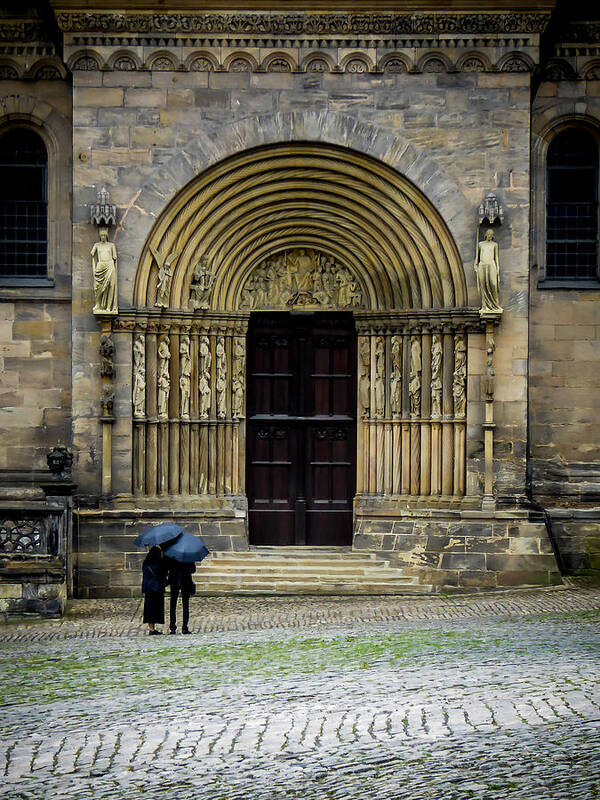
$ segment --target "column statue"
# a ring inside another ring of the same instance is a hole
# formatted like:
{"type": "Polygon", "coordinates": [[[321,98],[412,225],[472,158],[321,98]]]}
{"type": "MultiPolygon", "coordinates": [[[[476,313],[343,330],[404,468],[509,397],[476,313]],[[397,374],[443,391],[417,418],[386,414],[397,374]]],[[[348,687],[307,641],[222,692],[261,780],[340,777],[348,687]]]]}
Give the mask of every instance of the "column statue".
{"type": "Polygon", "coordinates": [[[227,369],[225,347],[225,340],[223,336],[217,337],[216,354],[216,368],[217,370],[215,387],[217,396],[217,417],[220,419],[226,419],[226,396],[227,374],[227,369]]]}
{"type": "Polygon", "coordinates": [[[376,338],[375,351],[376,366],[375,389],[375,394],[376,416],[381,417],[385,417],[385,341],[384,337],[380,336],[376,338]]]}
{"type": "Polygon", "coordinates": [[[360,364],[359,389],[359,397],[360,415],[364,418],[369,417],[370,407],[370,379],[371,357],[370,336],[364,336],[360,338],[359,352],[360,364]]]}
{"type": "Polygon", "coordinates": [[[190,337],[185,334],[181,336],[179,352],[180,354],[180,363],[179,368],[180,376],[179,380],[180,392],[180,411],[182,419],[189,419],[190,411],[191,373],[190,337]]]}
{"type": "Polygon", "coordinates": [[[411,340],[411,353],[410,360],[411,370],[409,387],[410,407],[411,417],[419,417],[421,409],[421,383],[422,361],[421,341],[419,336],[413,336],[411,340]]]}
{"type": "Polygon", "coordinates": [[[204,335],[199,338],[199,415],[201,419],[208,419],[211,404],[211,390],[210,386],[211,364],[212,359],[208,336],[204,335]]]}
{"type": "Polygon", "coordinates": [[[146,387],[145,372],[145,345],[143,333],[135,336],[133,351],[133,415],[137,418],[145,416],[145,391],[146,387]]]}
{"type": "Polygon", "coordinates": [[[392,371],[390,383],[390,405],[393,416],[397,418],[401,417],[402,413],[402,337],[395,334],[392,338],[391,352],[392,366],[392,371]]]}
{"type": "Polygon", "coordinates": [[[108,242],[108,229],[104,227],[99,229],[99,241],[94,244],[91,251],[95,304],[93,310],[94,314],[118,314],[117,299],[117,252],[114,243],[108,242]]]}
{"type": "Polygon", "coordinates": [[[158,383],[158,418],[163,419],[168,419],[168,404],[170,388],[169,362],[171,357],[169,345],[168,336],[163,336],[160,341],[158,351],[159,366],[158,383]]]}
{"type": "Polygon", "coordinates": [[[431,361],[431,416],[438,419],[442,414],[442,381],[441,374],[442,352],[442,340],[439,334],[435,333],[432,338],[431,361]]]}
{"type": "Polygon", "coordinates": [[[503,310],[499,304],[499,270],[498,245],[494,238],[493,230],[489,229],[485,233],[484,240],[478,243],[476,258],[474,266],[477,278],[477,284],[480,292],[483,312],[495,312],[499,313],[503,310]]]}
{"type": "Polygon", "coordinates": [[[453,376],[453,385],[454,413],[455,417],[464,417],[466,410],[466,391],[465,387],[466,373],[466,345],[464,335],[458,333],[455,338],[455,366],[453,376]]]}

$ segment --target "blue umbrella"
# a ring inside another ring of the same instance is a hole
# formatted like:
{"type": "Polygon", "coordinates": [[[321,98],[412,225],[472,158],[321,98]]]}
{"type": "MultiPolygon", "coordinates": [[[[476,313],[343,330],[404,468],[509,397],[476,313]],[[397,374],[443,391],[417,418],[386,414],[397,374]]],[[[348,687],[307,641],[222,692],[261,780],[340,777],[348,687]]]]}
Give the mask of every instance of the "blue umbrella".
{"type": "Polygon", "coordinates": [[[174,523],[164,523],[152,526],[146,529],[135,539],[134,544],[139,547],[157,545],[176,539],[181,536],[184,532],[182,527],[174,523]]]}
{"type": "Polygon", "coordinates": [[[186,563],[202,561],[210,552],[200,537],[184,532],[179,538],[164,550],[164,555],[179,562],[186,563]]]}

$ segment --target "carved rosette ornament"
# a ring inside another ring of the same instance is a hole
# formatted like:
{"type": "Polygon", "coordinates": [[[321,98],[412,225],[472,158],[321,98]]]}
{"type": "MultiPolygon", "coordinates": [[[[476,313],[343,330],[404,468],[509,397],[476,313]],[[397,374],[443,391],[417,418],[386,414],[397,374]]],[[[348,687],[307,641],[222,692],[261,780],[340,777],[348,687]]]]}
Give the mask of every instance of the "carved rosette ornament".
{"type": "Polygon", "coordinates": [[[209,337],[203,334],[199,339],[199,381],[198,385],[199,397],[199,417],[206,420],[209,416],[211,405],[211,387],[210,382],[212,357],[211,355],[209,337]]]}
{"type": "Polygon", "coordinates": [[[391,341],[391,351],[392,369],[390,381],[390,405],[392,414],[394,418],[400,418],[402,414],[402,337],[398,335],[393,335],[391,341]]]}
{"type": "Polygon", "coordinates": [[[159,419],[164,420],[168,419],[168,405],[170,390],[170,379],[169,364],[171,356],[169,344],[169,337],[165,334],[160,339],[158,349],[158,378],[157,382],[158,392],[158,415],[159,419]]]}
{"type": "Polygon", "coordinates": [[[245,372],[245,340],[241,337],[235,337],[233,341],[233,356],[232,379],[232,417],[235,419],[241,419],[244,415],[244,394],[245,372]]]}
{"type": "Polygon", "coordinates": [[[422,354],[421,341],[419,336],[415,335],[411,337],[410,366],[410,379],[409,386],[410,408],[411,418],[419,418],[421,410],[421,383],[422,361],[422,354]]]}
{"type": "Polygon", "coordinates": [[[332,256],[307,248],[294,248],[269,257],[254,268],[246,280],[241,291],[241,308],[258,309],[300,307],[320,307],[359,308],[363,306],[363,294],[356,276],[344,265],[339,264],[332,256]]]}
{"type": "Polygon", "coordinates": [[[181,336],[179,349],[180,357],[179,369],[180,403],[180,415],[182,419],[189,420],[190,414],[191,376],[192,364],[190,350],[190,339],[189,335],[185,334],[181,336]]]}
{"type": "Polygon", "coordinates": [[[133,412],[134,418],[143,418],[145,415],[145,399],[146,385],[145,362],[145,342],[143,334],[137,334],[134,339],[133,350],[133,387],[132,392],[133,412]]]}
{"type": "Polygon", "coordinates": [[[442,339],[440,333],[434,333],[432,337],[431,358],[431,414],[432,418],[440,418],[442,414],[442,375],[441,371],[442,363],[442,339]]]}
{"type": "Polygon", "coordinates": [[[227,376],[227,365],[225,347],[225,340],[224,336],[218,336],[216,346],[216,385],[215,383],[216,393],[217,419],[226,419],[226,398],[227,376]]]}
{"type": "Polygon", "coordinates": [[[454,413],[455,417],[464,419],[466,410],[466,346],[464,334],[460,333],[455,335],[453,385],[454,413]]]}

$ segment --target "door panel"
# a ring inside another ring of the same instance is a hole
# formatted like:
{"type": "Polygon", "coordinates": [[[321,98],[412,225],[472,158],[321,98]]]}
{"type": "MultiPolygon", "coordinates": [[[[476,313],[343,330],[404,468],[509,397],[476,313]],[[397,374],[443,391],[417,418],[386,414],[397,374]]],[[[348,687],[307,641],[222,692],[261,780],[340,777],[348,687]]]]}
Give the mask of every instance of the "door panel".
{"type": "Polygon", "coordinates": [[[248,359],[248,487],[250,538],[253,544],[347,545],[352,542],[352,500],[355,490],[355,336],[352,316],[345,313],[271,313],[252,314],[249,328],[248,359]]]}

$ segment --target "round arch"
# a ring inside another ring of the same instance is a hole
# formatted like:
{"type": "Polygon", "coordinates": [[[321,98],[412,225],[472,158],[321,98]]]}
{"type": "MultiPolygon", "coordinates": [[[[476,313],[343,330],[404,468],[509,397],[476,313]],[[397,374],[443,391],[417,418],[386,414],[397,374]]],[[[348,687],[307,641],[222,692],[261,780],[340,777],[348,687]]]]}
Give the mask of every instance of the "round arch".
{"type": "Polygon", "coordinates": [[[173,309],[187,309],[194,268],[202,258],[207,260],[215,277],[210,307],[228,311],[239,309],[241,289],[250,272],[270,253],[294,247],[308,247],[328,253],[352,270],[362,288],[365,307],[372,310],[458,308],[468,306],[466,278],[457,245],[437,209],[413,183],[389,166],[372,157],[342,146],[310,142],[284,142],[242,151],[211,166],[187,184],[164,209],[153,226],[142,249],[135,278],[133,304],[142,308],[154,304],[158,271],[154,252],[163,260],[169,258],[173,270],[168,306],[173,309]]]}

